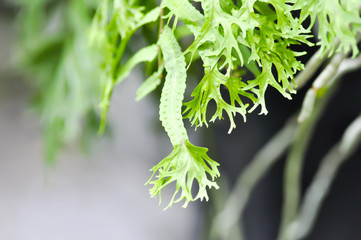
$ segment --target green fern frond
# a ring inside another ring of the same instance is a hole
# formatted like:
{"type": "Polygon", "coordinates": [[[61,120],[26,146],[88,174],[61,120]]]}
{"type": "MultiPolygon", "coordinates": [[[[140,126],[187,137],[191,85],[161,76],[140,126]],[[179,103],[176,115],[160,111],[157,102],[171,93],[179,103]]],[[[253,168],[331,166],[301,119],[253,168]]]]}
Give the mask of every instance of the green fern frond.
{"type": "Polygon", "coordinates": [[[207,149],[192,145],[189,141],[187,133],[183,123],[181,111],[184,94],[186,87],[186,63],[180,47],[171,29],[166,27],[159,40],[159,44],[163,54],[165,67],[167,74],[161,96],[160,111],[159,113],[161,122],[171,141],[174,148],[173,152],[156,166],[152,168],[153,174],[148,183],[154,185],[150,190],[151,196],[157,196],[161,199],[161,190],[170,183],[176,181],[176,190],[168,206],[169,207],[175,202],[185,199],[184,208],[191,201],[204,198],[208,201],[207,188],[213,187],[218,188],[217,184],[213,182],[214,178],[220,176],[217,167],[219,164],[210,159],[206,153],[207,149]],[[194,181],[197,181],[199,189],[196,197],[193,197],[191,192],[194,181]],[[175,197],[180,190],[182,195],[175,201],[175,197]],[[156,180],[152,181],[151,180],[157,171],[156,180]],[[211,180],[208,179],[207,174],[211,175],[211,180]]]}

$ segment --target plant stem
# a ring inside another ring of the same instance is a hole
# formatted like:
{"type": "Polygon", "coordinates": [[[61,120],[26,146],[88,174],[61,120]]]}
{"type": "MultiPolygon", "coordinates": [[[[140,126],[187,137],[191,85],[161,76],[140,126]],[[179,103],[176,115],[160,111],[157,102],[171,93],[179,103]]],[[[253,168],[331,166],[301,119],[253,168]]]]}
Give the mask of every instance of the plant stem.
{"type": "MultiPolygon", "coordinates": [[[[361,55],[354,59],[349,59],[345,60],[346,56],[350,53],[350,51],[345,54],[341,52],[335,55],[327,66],[322,72],[316,79],[313,83],[311,88],[308,90],[304,99],[301,111],[298,118],[298,121],[301,122],[308,118],[312,112],[314,104],[316,100],[317,95],[322,95],[322,89],[327,88],[327,86],[331,84],[337,74],[338,77],[347,72],[351,71],[360,67],[361,63],[361,55]]],[[[359,43],[361,36],[357,36],[357,40],[359,43]]],[[[336,47],[338,46],[339,40],[337,43],[336,47]]]]}
{"type": "MultiPolygon", "coordinates": [[[[159,39],[163,31],[164,26],[164,22],[163,18],[164,10],[162,7],[160,11],[159,24],[158,39],[159,39]]],[[[163,63],[163,62],[160,46],[158,46],[158,68],[160,68],[160,67],[163,63]]]]}
{"type": "MultiPolygon", "coordinates": [[[[294,236],[297,240],[302,239],[308,235],[314,224],[314,223],[324,199],[329,191],[330,186],[334,179],[337,171],[341,165],[355,150],[357,145],[359,145],[361,140],[361,114],[346,130],[341,141],[333,147],[321,162],[321,165],[314,178],[310,186],[307,190],[302,204],[296,220],[288,226],[287,232],[294,236]]],[[[355,69],[361,68],[361,54],[355,59],[347,59],[343,61],[331,82],[335,82],[343,75],[355,69]]]]}
{"type": "MultiPolygon", "coordinates": [[[[320,99],[315,99],[314,107],[308,118],[307,118],[300,123],[293,146],[287,158],[284,176],[284,201],[283,205],[281,225],[278,240],[291,240],[295,239],[294,232],[290,230],[289,226],[293,221],[296,218],[300,199],[300,181],[304,157],[314,129],[325,108],[328,101],[332,95],[335,84],[339,78],[337,72],[343,71],[341,67],[341,63],[344,59],[345,54],[339,53],[331,62],[329,66],[327,66],[316,80],[313,87],[317,91],[322,88],[325,89],[325,96],[316,96],[320,99]],[[328,73],[332,70],[332,74],[328,73]]],[[[307,99],[304,100],[306,103],[307,99]]]]}
{"type": "Polygon", "coordinates": [[[279,235],[278,240],[289,240],[293,238],[286,233],[287,226],[292,222],[296,215],[300,199],[300,181],[305,154],[311,139],[313,132],[320,117],[325,109],[327,102],[331,95],[328,90],[326,95],[316,102],[313,110],[309,118],[300,123],[296,135],[295,141],[293,142],[291,150],[288,155],[286,160],[286,164],[284,172],[284,199],[282,211],[282,215],[279,235]]]}
{"type": "Polygon", "coordinates": [[[134,32],[135,31],[131,31],[130,33],[129,31],[123,39],[121,39],[120,44],[116,52],[115,58],[114,59],[112,63],[111,71],[114,84],[116,81],[116,77],[119,70],[119,65],[120,67],[122,57],[130,39],[132,36],[134,32]]]}
{"type": "MultiPolygon", "coordinates": [[[[215,238],[230,239],[232,230],[237,226],[241,225],[236,223],[242,219],[243,212],[248,202],[252,191],[256,185],[262,178],[272,165],[274,165],[278,159],[282,156],[292,141],[295,131],[297,125],[295,117],[291,117],[289,121],[286,124],[256,155],[238,178],[232,192],[224,205],[224,209],[214,218],[211,229],[215,238]]],[[[241,228],[240,233],[241,239],[245,239],[243,230],[241,228]]]]}
{"type": "Polygon", "coordinates": [[[316,79],[313,83],[312,86],[307,92],[304,99],[301,111],[298,118],[298,121],[301,122],[305,121],[312,113],[314,104],[318,95],[319,95],[321,90],[327,87],[327,86],[336,74],[340,66],[340,65],[345,58],[347,56],[343,53],[337,53],[331,60],[327,66],[322,72],[316,79]]]}
{"type": "Polygon", "coordinates": [[[307,83],[312,77],[315,73],[325,61],[327,59],[327,55],[326,54],[322,57],[320,57],[320,50],[318,50],[311,58],[306,64],[304,70],[303,70],[300,72],[298,74],[295,78],[295,88],[297,89],[301,89],[304,85],[308,84],[307,83]]]}
{"type": "Polygon", "coordinates": [[[310,186],[305,193],[305,198],[301,207],[298,218],[289,226],[290,231],[294,232],[295,238],[296,240],[303,239],[308,235],[314,224],[322,204],[329,191],[331,185],[336,176],[338,169],[356,149],[356,147],[361,143],[361,115],[352,122],[345,132],[342,140],[333,147],[322,160],[321,165],[314,178],[310,186]],[[347,135],[351,134],[353,135],[351,142],[347,141],[347,135]],[[343,148],[342,146],[347,146],[347,149],[343,148]]]}
{"type": "Polygon", "coordinates": [[[113,90],[114,85],[117,83],[117,79],[116,79],[121,65],[121,61],[122,57],[130,39],[134,33],[134,31],[131,31],[126,34],[124,38],[120,40],[120,44],[116,52],[112,62],[110,70],[111,78],[112,79],[106,79],[107,83],[107,87],[103,90],[103,95],[102,99],[106,99],[108,100],[101,103],[102,107],[101,116],[102,121],[101,122],[98,130],[98,134],[101,135],[104,133],[106,126],[106,121],[104,120],[106,117],[109,106],[109,100],[113,90]]]}
{"type": "MultiPolygon", "coordinates": [[[[304,70],[299,73],[298,74],[295,78],[295,87],[296,89],[300,89],[305,85],[308,83],[308,82],[316,72],[321,66],[328,58],[328,55],[330,51],[328,50],[321,56],[320,52],[322,51],[318,50],[309,60],[306,64],[304,70]]],[[[339,47],[340,42],[337,38],[335,41],[335,48],[339,47]]]]}
{"type": "MultiPolygon", "coordinates": [[[[222,181],[218,183],[220,184],[220,188],[216,191],[212,191],[212,195],[214,202],[213,206],[214,212],[211,219],[210,218],[210,223],[214,224],[214,219],[216,219],[220,212],[222,212],[227,205],[227,201],[231,193],[230,186],[228,179],[223,175],[222,181]]],[[[228,229],[228,236],[232,236],[232,240],[244,240],[245,238],[242,231],[240,230],[241,226],[237,225],[230,229],[228,229]]],[[[215,224],[217,225],[212,225],[212,227],[210,231],[209,232],[209,236],[206,240],[217,240],[220,238],[220,234],[217,227],[220,225],[215,224]]]]}

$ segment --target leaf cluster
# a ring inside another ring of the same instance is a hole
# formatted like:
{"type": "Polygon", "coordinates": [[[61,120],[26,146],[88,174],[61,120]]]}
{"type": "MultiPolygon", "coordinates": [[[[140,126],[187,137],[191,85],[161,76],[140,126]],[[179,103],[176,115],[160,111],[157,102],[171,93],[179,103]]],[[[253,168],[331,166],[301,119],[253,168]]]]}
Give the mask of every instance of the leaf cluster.
{"type": "Polygon", "coordinates": [[[208,149],[195,146],[190,143],[183,121],[185,117],[196,127],[206,126],[217,119],[224,119],[224,111],[230,122],[230,133],[236,126],[234,119],[239,113],[246,122],[246,115],[260,107],[260,114],[267,114],[266,93],[270,86],[289,100],[296,93],[294,75],[304,67],[297,57],[307,53],[294,51],[293,46],[301,44],[314,45],[309,39],[313,36],[311,30],[318,18],[320,47],[322,55],[340,52],[358,54],[357,35],[361,33],[360,2],[356,0],[236,0],[161,0],[159,7],[156,1],[114,0],[101,0],[91,23],[89,17],[90,1],[73,1],[69,2],[38,0],[32,4],[22,3],[32,23],[23,20],[25,38],[22,44],[33,51],[35,42],[53,45],[39,52],[60,51],[54,63],[47,60],[36,64],[36,58],[30,59],[30,65],[38,69],[39,91],[46,94],[41,98],[42,110],[46,124],[57,124],[57,130],[60,135],[79,129],[78,124],[90,111],[98,113],[98,108],[93,106],[94,100],[98,100],[101,119],[99,133],[104,132],[110,100],[114,87],[122,82],[139,63],[146,62],[148,77],[139,88],[136,99],[141,100],[163,83],[159,111],[160,120],[175,150],[152,169],[155,180],[150,179],[152,196],[161,195],[161,190],[174,181],[177,189],[169,205],[185,199],[185,205],[197,199],[208,199],[207,188],[217,187],[214,178],[219,176],[218,165],[206,153],[208,149]],[[42,33],[47,29],[43,22],[45,18],[51,19],[51,15],[31,18],[37,13],[47,13],[46,6],[50,3],[63,6],[62,10],[70,21],[54,34],[42,33]],[[199,63],[198,58],[202,63],[203,77],[192,92],[190,101],[183,102],[190,65],[199,63]],[[142,38],[146,44],[130,56],[126,53],[134,50],[133,38],[142,38]],[[252,79],[243,79],[238,74],[245,69],[251,74],[252,79]],[[209,107],[212,101],[216,106],[216,110],[209,119],[209,107]],[[194,181],[198,183],[198,192],[194,197],[191,192],[194,181]],[[191,37],[192,42],[186,46],[183,36],[191,37]],[[222,88],[228,91],[228,100],[221,93],[222,88]],[[307,18],[311,19],[311,24],[305,27],[307,18]],[[54,36],[54,43],[49,40],[49,36],[54,36]],[[175,199],[179,191],[180,197],[175,199]]]}
{"type": "Polygon", "coordinates": [[[46,158],[49,162],[53,162],[60,148],[66,145],[74,144],[80,141],[86,144],[87,140],[96,130],[98,123],[95,111],[100,99],[100,85],[98,81],[99,73],[96,69],[95,52],[87,47],[87,30],[92,21],[92,13],[98,4],[94,1],[82,0],[69,2],[50,0],[36,0],[34,1],[17,1],[16,4],[20,7],[18,21],[20,28],[17,61],[23,70],[31,79],[36,92],[33,98],[33,107],[39,112],[44,131],[46,158]]]}

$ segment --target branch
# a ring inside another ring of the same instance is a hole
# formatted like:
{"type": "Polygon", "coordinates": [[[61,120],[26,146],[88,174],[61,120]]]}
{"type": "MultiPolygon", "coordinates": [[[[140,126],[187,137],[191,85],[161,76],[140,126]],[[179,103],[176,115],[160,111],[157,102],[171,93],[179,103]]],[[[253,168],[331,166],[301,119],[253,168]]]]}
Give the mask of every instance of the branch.
{"type": "MultiPolygon", "coordinates": [[[[344,55],[338,55],[333,58],[329,66],[325,68],[316,80],[314,84],[316,89],[315,94],[310,96],[314,98],[312,104],[311,111],[309,112],[309,116],[301,121],[298,128],[295,140],[286,160],[286,163],[284,175],[284,199],[280,229],[278,239],[281,240],[285,240],[294,239],[286,231],[289,225],[297,215],[297,211],[299,206],[300,196],[300,181],[304,159],[304,156],[306,152],[315,127],[325,108],[335,89],[336,84],[334,83],[340,78],[334,78],[334,75],[329,74],[328,71],[337,72],[334,68],[339,68],[344,55]],[[324,95],[317,95],[318,91],[322,87],[325,91],[324,95]]],[[[303,108],[301,112],[307,107],[308,99],[306,98],[303,104],[303,108]]]]}
{"type": "Polygon", "coordinates": [[[328,59],[327,55],[329,51],[321,57],[320,56],[321,51],[319,49],[310,59],[306,64],[304,70],[303,70],[296,75],[295,80],[295,86],[293,86],[297,89],[301,89],[312,77],[324,62],[328,59]]]}
{"type": "Polygon", "coordinates": [[[326,88],[329,83],[331,82],[338,70],[343,60],[345,59],[346,55],[342,53],[338,53],[332,58],[330,62],[327,66],[316,79],[313,83],[312,86],[307,92],[304,99],[301,111],[298,118],[298,121],[301,122],[305,121],[311,114],[313,110],[314,104],[316,100],[316,96],[320,93],[322,89],[326,88]]]}
{"type": "MultiPolygon", "coordinates": [[[[313,87],[317,94],[319,89],[325,89],[326,93],[320,100],[315,102],[315,106],[310,113],[309,117],[302,121],[300,124],[296,140],[293,144],[293,147],[286,162],[285,175],[285,184],[284,189],[285,193],[284,200],[282,219],[280,230],[280,234],[278,239],[283,240],[294,239],[294,230],[290,229],[290,225],[297,216],[297,210],[299,205],[300,191],[300,178],[302,167],[303,159],[314,127],[317,122],[317,120],[325,109],[324,106],[332,94],[335,84],[340,78],[344,74],[350,71],[361,67],[361,58],[360,56],[354,59],[343,60],[344,56],[340,55],[333,58],[330,64],[333,68],[326,67],[325,69],[315,81],[313,87]],[[324,71],[332,71],[332,74],[324,71]]],[[[304,100],[303,109],[307,106],[307,99],[304,100]]]]}
{"type": "MultiPolygon", "coordinates": [[[[251,193],[255,186],[262,178],[265,174],[277,161],[284,153],[292,141],[295,131],[297,125],[295,116],[290,118],[290,119],[286,124],[256,155],[238,178],[232,192],[224,205],[224,209],[214,218],[211,229],[212,235],[217,239],[220,237],[226,239],[230,238],[230,233],[233,228],[238,225],[237,222],[242,220],[241,219],[245,208],[248,202],[251,193]]],[[[245,235],[241,229],[240,236],[245,235]]]]}
{"type": "MultiPolygon", "coordinates": [[[[324,199],[329,191],[330,186],[334,179],[337,171],[341,165],[355,150],[357,145],[359,145],[361,140],[361,114],[346,130],[341,141],[332,148],[322,161],[321,165],[305,195],[305,198],[300,209],[297,219],[288,226],[286,231],[288,235],[295,236],[295,239],[302,239],[308,235],[314,224],[314,223],[324,199]]],[[[357,58],[344,60],[340,66],[334,78],[334,81],[338,79],[345,74],[356,69],[361,68],[361,54],[357,58]]]]}
{"type": "Polygon", "coordinates": [[[354,153],[361,141],[361,115],[359,115],[349,126],[344,133],[342,140],[333,147],[322,160],[321,165],[315,176],[313,181],[307,191],[297,219],[290,225],[287,231],[294,235],[297,240],[305,238],[311,231],[319,212],[323,202],[329,191],[330,187],[336,176],[337,172],[340,167],[347,159],[350,155],[354,153]]]}
{"type": "MultiPolygon", "coordinates": [[[[361,55],[354,59],[345,59],[350,52],[346,53],[339,53],[335,55],[327,66],[322,72],[316,79],[313,83],[312,87],[308,90],[304,99],[301,111],[297,121],[301,122],[305,120],[309,117],[313,110],[313,108],[317,95],[322,95],[322,90],[326,88],[336,79],[347,72],[352,71],[360,67],[361,55]]],[[[361,34],[358,34],[357,38],[357,42],[361,42],[361,34]]],[[[339,42],[336,38],[337,42],[335,43],[339,44],[339,42]]],[[[307,70],[306,68],[302,73],[307,70]]]]}

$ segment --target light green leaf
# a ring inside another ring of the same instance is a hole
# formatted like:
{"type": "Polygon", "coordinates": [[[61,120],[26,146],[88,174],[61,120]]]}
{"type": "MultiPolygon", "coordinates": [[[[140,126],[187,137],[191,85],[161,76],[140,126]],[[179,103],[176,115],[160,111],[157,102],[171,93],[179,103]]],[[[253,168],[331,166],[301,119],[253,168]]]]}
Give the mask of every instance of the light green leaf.
{"type": "Polygon", "coordinates": [[[167,74],[161,96],[160,111],[160,119],[171,141],[174,148],[171,154],[160,162],[159,164],[152,168],[153,174],[147,184],[153,184],[150,193],[152,197],[158,196],[161,202],[161,190],[170,183],[176,182],[176,190],[167,208],[171,206],[174,202],[185,200],[184,207],[191,201],[200,200],[204,199],[208,200],[207,189],[213,187],[218,188],[217,184],[213,182],[214,178],[220,176],[217,167],[219,164],[215,162],[206,155],[207,149],[194,146],[189,142],[186,130],[183,123],[181,111],[183,96],[185,91],[186,75],[186,63],[180,47],[175,37],[170,29],[166,27],[159,40],[159,44],[163,54],[165,67],[167,74]],[[194,198],[191,192],[194,181],[197,181],[199,189],[197,194],[194,198]],[[158,172],[156,179],[152,181],[153,176],[158,172]],[[179,198],[175,199],[179,191],[181,191],[179,198]],[[212,178],[209,180],[207,174],[212,178]]]}
{"type": "Polygon", "coordinates": [[[199,126],[208,125],[206,117],[207,115],[207,109],[210,101],[214,100],[216,104],[217,108],[210,121],[213,122],[217,119],[223,119],[223,111],[226,112],[230,121],[230,127],[229,132],[231,132],[236,126],[234,122],[234,117],[237,113],[243,116],[245,121],[245,116],[248,105],[243,103],[239,96],[241,94],[248,97],[254,101],[256,101],[252,95],[242,90],[246,85],[239,79],[228,78],[215,69],[213,70],[207,70],[203,79],[193,92],[192,95],[195,98],[189,102],[185,103],[186,108],[183,112],[188,114],[184,117],[190,119],[192,125],[199,126]],[[227,103],[222,97],[221,90],[222,85],[226,86],[230,94],[231,102],[227,103]]]}
{"type": "Polygon", "coordinates": [[[98,133],[102,134],[105,129],[106,121],[110,98],[114,87],[125,79],[136,65],[141,62],[151,61],[156,57],[158,49],[156,45],[147,46],[140,50],[135,54],[122,66],[121,64],[124,53],[132,36],[137,29],[148,23],[156,21],[160,14],[160,8],[158,7],[145,14],[143,13],[145,6],[138,6],[135,1],[123,0],[108,0],[102,2],[98,9],[94,18],[93,25],[90,34],[91,44],[96,47],[103,60],[99,64],[103,71],[102,84],[103,96],[100,104],[101,116],[101,121],[98,133]]]}
{"type": "Polygon", "coordinates": [[[158,71],[154,73],[144,81],[140,87],[138,89],[136,95],[136,101],[140,101],[141,100],[158,87],[161,82],[161,76],[164,69],[164,68],[163,64],[161,67],[159,67],[158,71]]]}
{"type": "Polygon", "coordinates": [[[208,201],[207,187],[210,188],[215,187],[213,188],[219,189],[218,185],[213,180],[220,175],[218,169],[219,164],[208,157],[207,153],[208,149],[192,145],[188,140],[184,144],[180,144],[175,146],[171,154],[165,158],[158,164],[152,168],[153,174],[151,178],[147,183],[155,185],[150,190],[151,197],[154,197],[158,195],[161,203],[161,190],[174,181],[176,184],[176,190],[168,205],[165,209],[169,208],[173,204],[185,200],[183,207],[186,207],[190,201],[195,201],[199,199],[208,201]],[[195,180],[197,181],[199,190],[196,196],[194,198],[191,191],[195,180]],[[156,180],[152,181],[151,180],[157,171],[156,180]],[[211,176],[211,180],[209,179],[207,175],[211,176]],[[178,198],[177,195],[180,191],[180,195],[178,198]]]}
{"type": "Polygon", "coordinates": [[[154,60],[157,55],[158,51],[158,46],[155,44],[143,48],[141,49],[130,58],[120,69],[119,74],[117,77],[115,84],[118,84],[122,82],[130,73],[134,67],[138,64],[142,62],[149,62],[154,60]]]}
{"type": "MultiPolygon", "coordinates": [[[[201,29],[196,29],[194,41],[185,52],[195,55],[198,51],[205,69],[205,76],[191,95],[195,98],[186,105],[187,118],[197,126],[207,125],[207,120],[205,119],[208,103],[212,98],[217,103],[217,110],[211,119],[212,122],[217,118],[223,118],[223,109],[227,113],[231,124],[230,131],[235,127],[233,118],[238,111],[245,119],[246,107],[240,99],[241,95],[249,98],[254,104],[251,111],[261,104],[261,113],[266,114],[265,95],[268,86],[275,87],[285,98],[291,98],[290,93],[295,93],[290,83],[293,79],[295,73],[304,66],[295,58],[303,54],[290,50],[290,45],[302,43],[311,44],[307,40],[309,31],[304,29],[292,15],[292,5],[287,4],[283,1],[270,0],[266,2],[252,1],[245,1],[241,6],[237,6],[226,0],[198,0],[202,5],[204,13],[204,23],[201,29]],[[248,68],[257,78],[246,83],[232,77],[234,73],[244,66],[248,68]],[[220,97],[219,84],[230,85],[230,81],[238,87],[227,86],[233,103],[229,104],[220,97]],[[237,101],[239,108],[235,107],[237,101]],[[272,71],[273,67],[278,71],[272,71]]],[[[188,16],[183,14],[179,20],[188,16]]],[[[193,20],[187,19],[186,24],[193,20]]],[[[174,10],[174,14],[180,14],[174,10]]]]}
{"type": "Polygon", "coordinates": [[[357,0],[318,0],[310,1],[298,0],[294,6],[294,9],[301,9],[300,23],[307,19],[307,17],[311,17],[311,28],[318,18],[319,28],[318,38],[320,39],[319,45],[321,46],[321,54],[324,54],[328,50],[330,50],[330,56],[336,51],[342,51],[345,53],[352,50],[354,58],[359,52],[357,45],[356,37],[358,33],[361,33],[361,19],[360,15],[361,1],[357,0]],[[335,50],[335,43],[336,37],[340,40],[340,46],[335,50]]]}
{"type": "Polygon", "coordinates": [[[261,73],[259,67],[255,61],[248,61],[249,58],[251,54],[251,51],[246,47],[242,45],[241,44],[240,49],[242,53],[242,54],[246,60],[245,63],[246,68],[256,77],[261,73]]]}
{"type": "Polygon", "coordinates": [[[139,22],[137,22],[136,28],[138,28],[144,25],[149,23],[154,22],[159,18],[160,14],[160,7],[156,7],[144,15],[139,22]]]}
{"type": "MultiPolygon", "coordinates": [[[[101,121],[99,129],[99,133],[102,134],[105,129],[108,109],[111,96],[113,90],[116,84],[120,84],[126,77],[128,77],[133,68],[138,64],[142,62],[147,62],[154,60],[158,52],[158,46],[154,44],[141,49],[130,58],[124,65],[120,67],[119,74],[116,75],[116,79],[114,82],[111,77],[106,77],[103,87],[103,92],[102,99],[100,104],[101,114],[101,121]]],[[[106,76],[109,74],[105,74],[106,76]]]]}
{"type": "Polygon", "coordinates": [[[172,142],[173,146],[184,143],[188,138],[182,119],[181,111],[184,94],[186,87],[186,65],[184,56],[183,56],[179,45],[170,29],[167,26],[164,31],[159,40],[159,44],[163,54],[165,67],[167,74],[161,96],[159,114],[161,122],[172,142]]]}
{"type": "Polygon", "coordinates": [[[163,0],[161,6],[161,7],[166,8],[170,10],[169,14],[165,17],[170,19],[173,15],[175,16],[187,26],[192,32],[196,37],[199,34],[204,23],[204,16],[187,0],[176,0],[178,1],[170,0],[163,0]]]}

